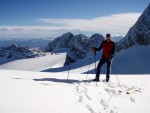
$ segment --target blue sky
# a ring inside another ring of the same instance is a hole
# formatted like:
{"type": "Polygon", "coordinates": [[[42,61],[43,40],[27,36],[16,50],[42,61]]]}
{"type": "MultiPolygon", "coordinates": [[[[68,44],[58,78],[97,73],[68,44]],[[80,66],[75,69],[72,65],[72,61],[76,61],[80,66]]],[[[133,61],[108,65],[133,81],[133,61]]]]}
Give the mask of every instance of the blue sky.
{"type": "Polygon", "coordinates": [[[48,37],[53,36],[53,37],[61,35],[66,32],[70,31],[76,34],[82,33],[85,34],[90,35],[93,33],[99,33],[104,34],[108,32],[112,33],[114,35],[125,35],[130,27],[136,22],[138,18],[144,10],[148,5],[150,3],[149,0],[0,0],[0,37],[48,37]],[[126,25],[123,24],[126,23],[126,25]]]}

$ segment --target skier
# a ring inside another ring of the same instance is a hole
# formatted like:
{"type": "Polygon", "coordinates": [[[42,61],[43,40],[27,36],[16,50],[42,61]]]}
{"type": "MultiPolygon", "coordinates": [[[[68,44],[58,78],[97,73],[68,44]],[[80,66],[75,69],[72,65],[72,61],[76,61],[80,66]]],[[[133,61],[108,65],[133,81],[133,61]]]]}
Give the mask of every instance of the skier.
{"type": "Polygon", "coordinates": [[[95,79],[92,80],[98,82],[99,81],[100,71],[101,68],[104,63],[107,63],[107,69],[106,78],[106,82],[109,82],[109,77],[110,79],[109,73],[110,75],[110,69],[112,61],[113,56],[115,51],[115,44],[112,40],[111,42],[111,35],[109,34],[106,35],[106,40],[102,42],[99,48],[92,47],[92,49],[94,52],[99,51],[102,49],[103,49],[103,52],[102,57],[98,64],[97,68],[96,75],[95,79]]]}

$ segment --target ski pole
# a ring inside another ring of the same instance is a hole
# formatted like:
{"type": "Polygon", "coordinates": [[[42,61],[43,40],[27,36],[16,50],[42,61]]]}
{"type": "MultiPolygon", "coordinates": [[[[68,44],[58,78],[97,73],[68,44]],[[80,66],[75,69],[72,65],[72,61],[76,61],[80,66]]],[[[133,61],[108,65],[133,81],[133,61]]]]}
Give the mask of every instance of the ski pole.
{"type": "Polygon", "coordinates": [[[95,75],[96,73],[96,51],[94,51],[94,55],[95,65],[95,75]]]}
{"type": "Polygon", "coordinates": [[[68,72],[67,81],[69,77],[70,67],[70,63],[68,66],[68,72]]]}
{"type": "Polygon", "coordinates": [[[89,71],[91,62],[91,57],[90,55],[89,67],[88,65],[88,70],[86,78],[86,82],[87,80],[89,71]]]}
{"type": "Polygon", "coordinates": [[[116,70],[114,66],[115,65],[112,65],[114,72],[116,76],[117,82],[118,80],[119,87],[121,87],[119,80],[117,75],[116,70]]]}
{"type": "MultiPolygon", "coordinates": [[[[97,72],[96,65],[96,51],[94,51],[94,55],[95,65],[95,75],[97,73],[96,70],[97,72]]],[[[97,85],[97,80],[96,82],[96,87],[97,85]]]]}

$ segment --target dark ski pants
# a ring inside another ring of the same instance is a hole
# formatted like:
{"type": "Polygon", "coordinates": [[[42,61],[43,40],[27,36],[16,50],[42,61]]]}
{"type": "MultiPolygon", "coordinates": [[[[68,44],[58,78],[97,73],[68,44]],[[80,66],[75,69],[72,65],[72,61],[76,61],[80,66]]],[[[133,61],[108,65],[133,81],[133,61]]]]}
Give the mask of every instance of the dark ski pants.
{"type": "Polygon", "coordinates": [[[101,59],[98,64],[97,69],[96,75],[96,79],[99,80],[100,75],[100,71],[103,64],[106,63],[107,63],[107,70],[106,77],[106,81],[109,81],[110,75],[109,77],[110,72],[111,60],[112,59],[106,58],[101,58],[101,59]]]}

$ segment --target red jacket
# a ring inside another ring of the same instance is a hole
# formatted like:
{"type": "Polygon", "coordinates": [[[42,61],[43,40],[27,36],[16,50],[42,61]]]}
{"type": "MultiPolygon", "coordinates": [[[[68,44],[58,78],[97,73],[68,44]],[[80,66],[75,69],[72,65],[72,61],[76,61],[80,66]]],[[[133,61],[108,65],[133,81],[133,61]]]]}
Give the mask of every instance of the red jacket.
{"type": "Polygon", "coordinates": [[[115,48],[115,43],[112,41],[107,42],[107,40],[106,40],[102,42],[99,48],[95,48],[96,51],[98,51],[102,49],[103,49],[103,52],[102,57],[105,58],[112,58],[113,54],[114,56],[115,48]]]}

